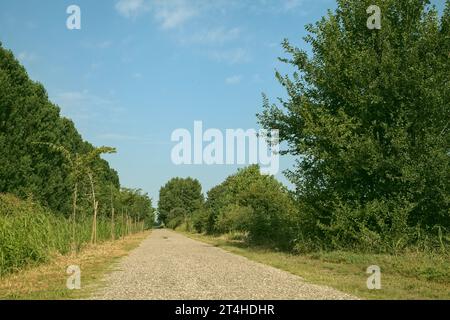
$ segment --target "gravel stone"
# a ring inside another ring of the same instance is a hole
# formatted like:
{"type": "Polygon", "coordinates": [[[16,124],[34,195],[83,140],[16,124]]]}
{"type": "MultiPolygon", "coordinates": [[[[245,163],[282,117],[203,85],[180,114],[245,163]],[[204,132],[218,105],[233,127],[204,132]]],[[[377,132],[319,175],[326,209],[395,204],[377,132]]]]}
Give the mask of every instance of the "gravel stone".
{"type": "Polygon", "coordinates": [[[307,283],[300,277],[278,269],[252,261],[244,257],[233,254],[208,244],[193,240],[176,232],[161,229],[152,231],[151,235],[127,256],[121,259],[114,271],[106,275],[104,279],[106,286],[94,293],[93,299],[108,300],[118,299],[131,300],[199,300],[229,300],[242,299],[246,300],[313,299],[356,299],[350,295],[341,292],[329,287],[307,283]]]}

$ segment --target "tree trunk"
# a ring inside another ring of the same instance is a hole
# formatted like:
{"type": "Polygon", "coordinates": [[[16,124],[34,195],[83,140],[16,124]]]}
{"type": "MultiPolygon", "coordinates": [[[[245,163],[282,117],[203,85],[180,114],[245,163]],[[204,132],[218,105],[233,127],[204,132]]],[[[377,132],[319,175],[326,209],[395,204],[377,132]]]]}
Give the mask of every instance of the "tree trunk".
{"type": "Polygon", "coordinates": [[[121,212],[121,226],[122,224],[121,233],[122,239],[124,239],[125,232],[124,231],[125,226],[124,225],[124,212],[122,207],[121,212]]]}
{"type": "Polygon", "coordinates": [[[76,243],[76,213],[77,199],[78,189],[78,185],[76,182],[74,188],[73,203],[72,222],[72,250],[75,251],[77,246],[76,243]]]}
{"type": "Polygon", "coordinates": [[[96,243],[97,237],[97,215],[98,201],[96,201],[94,183],[93,178],[91,173],[88,174],[90,181],[92,194],[93,204],[93,210],[94,208],[93,216],[93,220],[91,238],[91,243],[94,244],[96,243]]]}
{"type": "Polygon", "coordinates": [[[114,207],[113,198],[112,185],[111,187],[111,236],[112,240],[115,240],[115,232],[114,217],[115,211],[114,207]]]}

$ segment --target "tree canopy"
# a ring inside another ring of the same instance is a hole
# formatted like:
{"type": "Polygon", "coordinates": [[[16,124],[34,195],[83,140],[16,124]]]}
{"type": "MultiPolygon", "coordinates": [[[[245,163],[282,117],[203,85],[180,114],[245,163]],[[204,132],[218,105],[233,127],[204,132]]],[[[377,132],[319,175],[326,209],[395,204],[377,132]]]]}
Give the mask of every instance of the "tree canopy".
{"type": "Polygon", "coordinates": [[[161,188],[159,193],[158,210],[158,215],[159,221],[167,225],[171,220],[175,226],[176,226],[189,216],[191,216],[194,212],[202,207],[204,200],[201,184],[197,179],[187,178],[177,178],[172,179],[161,188]]]}
{"type": "Polygon", "coordinates": [[[366,25],[369,16],[365,10],[374,2],[369,0],[337,0],[337,9],[316,23],[305,27],[309,33],[304,39],[312,48],[312,55],[297,48],[285,39],[283,46],[289,57],[280,59],[297,69],[291,76],[275,74],[287,93],[287,99],[280,99],[280,105],[272,104],[264,96],[264,111],[258,115],[260,123],[267,129],[280,129],[280,140],[287,142],[287,147],[283,152],[297,157],[296,166],[287,172],[287,176],[296,187],[296,193],[304,214],[303,221],[308,221],[309,232],[331,244],[353,244],[363,242],[374,247],[382,241],[405,242],[410,231],[420,228],[431,231],[437,227],[450,230],[450,172],[449,168],[450,140],[450,56],[450,1],[446,0],[446,8],[441,18],[427,0],[386,0],[376,2],[381,9],[381,30],[370,30],[366,25]]]}
{"type": "MultiPolygon", "coordinates": [[[[43,86],[29,79],[26,71],[13,56],[12,52],[3,48],[0,43],[0,193],[11,193],[23,198],[33,198],[56,213],[68,216],[72,213],[72,195],[75,183],[77,184],[79,196],[89,194],[91,189],[90,183],[85,174],[87,171],[95,181],[95,192],[99,202],[99,212],[108,216],[111,212],[110,203],[111,194],[120,194],[120,184],[117,172],[109,166],[108,162],[99,157],[102,153],[115,151],[114,149],[105,147],[96,148],[91,144],[83,139],[76,129],[72,121],[60,115],[60,108],[51,102],[43,86]]],[[[134,204],[127,200],[127,207],[140,207],[146,210],[137,214],[140,218],[153,216],[151,199],[139,191],[123,189],[124,195],[115,198],[129,198],[132,193],[134,204]]],[[[80,197],[78,207],[89,208],[90,197],[80,197]]]]}

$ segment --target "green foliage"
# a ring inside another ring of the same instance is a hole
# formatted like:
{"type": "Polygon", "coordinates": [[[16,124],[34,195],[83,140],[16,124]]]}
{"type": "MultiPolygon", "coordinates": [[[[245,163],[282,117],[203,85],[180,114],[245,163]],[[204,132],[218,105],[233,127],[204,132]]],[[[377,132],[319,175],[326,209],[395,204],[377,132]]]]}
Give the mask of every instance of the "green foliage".
{"type": "Polygon", "coordinates": [[[417,232],[435,234],[436,226],[450,233],[450,127],[450,62],[450,1],[446,0],[446,9],[441,19],[427,0],[386,0],[378,2],[382,13],[382,30],[370,30],[366,27],[367,15],[366,10],[373,2],[369,0],[338,0],[338,8],[315,24],[305,27],[309,33],[304,40],[312,46],[312,56],[293,46],[286,40],[283,45],[290,57],[282,60],[298,70],[290,77],[277,74],[277,78],[287,91],[289,98],[280,101],[282,106],[272,105],[264,97],[264,111],[258,115],[261,124],[267,129],[279,128],[281,141],[286,141],[288,148],[282,152],[298,157],[295,168],[287,172],[288,179],[295,184],[300,211],[298,240],[331,248],[350,247],[363,247],[373,251],[395,250],[418,241],[417,232]]]}
{"type": "Polygon", "coordinates": [[[146,229],[151,229],[155,222],[155,210],[152,205],[152,199],[145,193],[139,189],[131,189],[123,188],[119,191],[116,191],[116,195],[114,199],[114,207],[117,208],[117,211],[124,212],[130,217],[139,221],[144,221],[146,229]]]}
{"type": "Polygon", "coordinates": [[[191,218],[192,230],[199,233],[202,233],[207,231],[207,225],[209,216],[209,212],[205,208],[201,208],[195,211],[194,211],[191,218]]]}
{"type": "Polygon", "coordinates": [[[182,179],[184,178],[173,178],[164,186],[160,189],[158,205],[158,220],[168,226],[178,226],[181,222],[186,220],[191,217],[194,212],[202,208],[204,200],[201,185],[198,180],[190,178],[182,179]]]}
{"type": "MultiPolygon", "coordinates": [[[[72,227],[68,219],[60,215],[56,215],[35,202],[31,200],[23,201],[12,195],[0,194],[0,276],[19,270],[25,266],[45,262],[54,254],[65,254],[73,250],[72,227]]],[[[84,218],[77,222],[75,229],[78,249],[90,242],[92,223],[92,219],[84,218]]],[[[143,224],[128,224],[124,221],[118,221],[114,226],[114,238],[119,238],[127,234],[134,233],[142,230],[143,224]]],[[[97,236],[99,241],[111,240],[111,221],[102,216],[97,222],[97,236]]]]}
{"type": "Polygon", "coordinates": [[[248,229],[250,225],[250,220],[254,213],[252,207],[245,207],[235,204],[229,204],[220,210],[220,211],[215,222],[215,230],[219,233],[224,234],[229,233],[235,231],[244,231],[248,229]]]}
{"type": "Polygon", "coordinates": [[[140,190],[121,189],[117,173],[100,156],[105,153],[115,153],[116,149],[109,147],[95,147],[83,140],[71,121],[60,116],[60,109],[51,103],[43,86],[30,80],[24,68],[20,65],[11,52],[2,48],[0,43],[0,153],[1,157],[0,176],[0,274],[12,271],[28,264],[47,260],[52,253],[66,253],[70,249],[78,249],[90,239],[97,240],[114,239],[145,228],[154,227],[154,211],[150,198],[140,190]],[[23,202],[4,193],[9,193],[30,201],[23,202]]]}
{"type": "MultiPolygon", "coordinates": [[[[12,193],[23,198],[31,195],[41,203],[54,211],[68,216],[71,212],[72,203],[70,195],[73,191],[73,181],[78,177],[72,175],[74,166],[78,164],[79,158],[73,155],[88,155],[85,159],[96,176],[100,203],[108,197],[110,184],[119,189],[119,180],[116,172],[110,168],[107,162],[100,158],[100,154],[110,150],[100,148],[96,149],[82,138],[75,128],[73,122],[60,116],[60,109],[49,101],[47,94],[43,86],[30,80],[25,70],[18,62],[10,51],[3,49],[0,44],[0,152],[1,156],[0,177],[0,193],[12,193]]],[[[81,185],[80,194],[85,191],[81,185]]],[[[104,214],[105,209],[100,208],[104,214]]]]}
{"type": "Polygon", "coordinates": [[[248,232],[249,239],[257,244],[274,245],[286,248],[291,247],[295,225],[296,208],[292,199],[285,187],[272,176],[261,174],[258,165],[252,165],[227,178],[224,182],[209,191],[206,206],[209,210],[210,214],[207,221],[207,231],[217,233],[226,233],[232,231],[244,231],[248,232]]]}

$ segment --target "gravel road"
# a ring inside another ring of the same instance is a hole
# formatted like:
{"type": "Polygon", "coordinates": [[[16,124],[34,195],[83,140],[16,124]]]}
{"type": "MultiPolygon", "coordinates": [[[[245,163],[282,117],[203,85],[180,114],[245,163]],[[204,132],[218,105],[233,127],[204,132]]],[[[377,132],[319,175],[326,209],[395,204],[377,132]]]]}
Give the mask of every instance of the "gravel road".
{"type": "Polygon", "coordinates": [[[94,294],[93,299],[107,300],[112,299],[149,299],[156,300],[193,299],[220,300],[249,299],[352,299],[353,297],[328,287],[315,285],[306,283],[299,277],[272,267],[251,261],[244,257],[232,254],[214,246],[193,240],[175,232],[166,230],[155,230],[141,245],[120,261],[113,272],[109,273],[104,280],[106,285],[94,294]]]}

